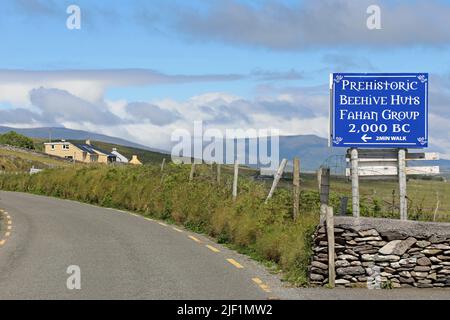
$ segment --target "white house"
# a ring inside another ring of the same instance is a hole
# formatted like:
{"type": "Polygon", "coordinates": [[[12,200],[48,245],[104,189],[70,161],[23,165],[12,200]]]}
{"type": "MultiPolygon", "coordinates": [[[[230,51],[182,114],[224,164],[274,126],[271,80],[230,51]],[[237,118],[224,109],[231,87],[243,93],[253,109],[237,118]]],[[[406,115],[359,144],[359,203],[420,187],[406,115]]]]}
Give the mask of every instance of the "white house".
{"type": "Polygon", "coordinates": [[[129,161],[128,159],[117,151],[117,148],[113,148],[111,154],[115,155],[116,157],[116,162],[123,163],[128,163],[129,161]]]}

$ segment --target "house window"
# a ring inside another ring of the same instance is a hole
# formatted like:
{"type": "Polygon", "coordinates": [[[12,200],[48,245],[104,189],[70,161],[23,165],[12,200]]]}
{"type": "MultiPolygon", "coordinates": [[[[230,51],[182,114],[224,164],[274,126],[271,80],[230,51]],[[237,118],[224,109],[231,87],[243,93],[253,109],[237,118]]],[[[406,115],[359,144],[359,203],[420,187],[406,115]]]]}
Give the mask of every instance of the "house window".
{"type": "Polygon", "coordinates": [[[55,145],[51,145],[51,150],[55,150],[55,145]]]}
{"type": "Polygon", "coordinates": [[[65,144],[63,146],[63,150],[69,150],[69,145],[65,144]]]}

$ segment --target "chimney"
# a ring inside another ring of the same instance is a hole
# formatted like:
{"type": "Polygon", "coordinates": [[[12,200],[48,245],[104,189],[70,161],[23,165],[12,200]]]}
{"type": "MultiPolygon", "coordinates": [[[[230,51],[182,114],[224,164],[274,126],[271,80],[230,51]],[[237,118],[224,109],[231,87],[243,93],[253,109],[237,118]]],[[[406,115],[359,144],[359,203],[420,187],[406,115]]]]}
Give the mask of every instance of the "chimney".
{"type": "Polygon", "coordinates": [[[86,145],[91,145],[91,143],[90,139],[87,139],[85,142],[86,145]]]}

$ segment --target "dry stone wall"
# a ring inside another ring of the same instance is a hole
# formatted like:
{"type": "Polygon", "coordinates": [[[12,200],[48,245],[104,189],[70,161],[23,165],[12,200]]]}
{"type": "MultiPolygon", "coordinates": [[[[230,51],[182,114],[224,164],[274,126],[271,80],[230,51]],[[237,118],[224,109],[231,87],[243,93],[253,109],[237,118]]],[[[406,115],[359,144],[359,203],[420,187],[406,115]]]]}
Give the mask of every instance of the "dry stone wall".
{"type": "MultiPolygon", "coordinates": [[[[433,288],[450,287],[450,223],[433,223],[372,218],[335,217],[335,258],[336,286],[351,287],[366,287],[371,288],[386,287],[399,288],[404,287],[433,288]]],[[[325,286],[328,282],[328,248],[326,228],[322,223],[314,235],[313,257],[310,267],[310,283],[314,286],[325,286]]]]}

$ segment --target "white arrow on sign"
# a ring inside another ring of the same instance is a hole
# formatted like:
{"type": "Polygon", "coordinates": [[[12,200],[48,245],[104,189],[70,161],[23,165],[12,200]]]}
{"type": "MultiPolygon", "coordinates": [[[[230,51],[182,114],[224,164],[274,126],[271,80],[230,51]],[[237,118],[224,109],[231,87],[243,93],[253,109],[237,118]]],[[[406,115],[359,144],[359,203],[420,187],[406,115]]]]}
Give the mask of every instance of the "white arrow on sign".
{"type": "Polygon", "coordinates": [[[368,137],[367,134],[364,134],[361,138],[364,142],[368,142],[367,141],[372,139],[372,137],[368,137]]]}

